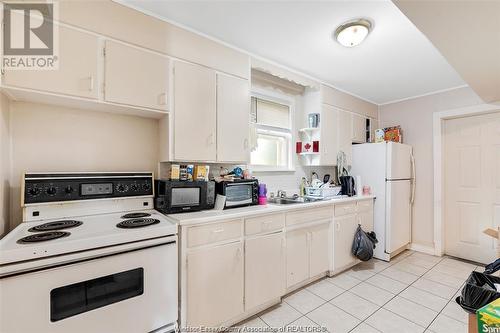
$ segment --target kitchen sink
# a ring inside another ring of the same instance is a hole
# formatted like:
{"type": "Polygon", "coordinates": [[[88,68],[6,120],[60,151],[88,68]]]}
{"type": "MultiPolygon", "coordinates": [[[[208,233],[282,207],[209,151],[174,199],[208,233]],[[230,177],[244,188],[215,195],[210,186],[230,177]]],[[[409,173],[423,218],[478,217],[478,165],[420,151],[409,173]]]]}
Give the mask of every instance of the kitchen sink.
{"type": "Polygon", "coordinates": [[[287,197],[283,198],[275,197],[276,198],[271,198],[267,201],[270,202],[268,203],[281,205],[296,204],[307,203],[311,202],[322,201],[322,199],[320,198],[297,197],[287,197]]]}

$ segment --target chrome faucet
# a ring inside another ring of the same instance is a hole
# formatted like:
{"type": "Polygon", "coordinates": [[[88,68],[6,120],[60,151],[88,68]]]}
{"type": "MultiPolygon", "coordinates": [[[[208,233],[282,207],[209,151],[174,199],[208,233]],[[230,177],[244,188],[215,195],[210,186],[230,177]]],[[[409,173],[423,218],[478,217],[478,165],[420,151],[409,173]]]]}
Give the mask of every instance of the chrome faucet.
{"type": "Polygon", "coordinates": [[[286,192],[282,190],[278,190],[277,193],[277,197],[280,198],[285,198],[286,196],[286,192]]]}

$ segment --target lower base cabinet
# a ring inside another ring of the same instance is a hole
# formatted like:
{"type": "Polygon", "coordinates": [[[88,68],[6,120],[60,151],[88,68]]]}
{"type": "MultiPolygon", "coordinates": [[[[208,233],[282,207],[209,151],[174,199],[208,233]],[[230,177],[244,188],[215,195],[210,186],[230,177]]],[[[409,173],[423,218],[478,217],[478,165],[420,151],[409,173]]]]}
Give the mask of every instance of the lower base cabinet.
{"type": "Polygon", "coordinates": [[[329,221],[312,227],[307,227],[287,232],[286,244],[287,260],[287,288],[291,287],[329,270],[329,221]]]}
{"type": "Polygon", "coordinates": [[[285,290],[284,278],[285,270],[285,241],[283,232],[279,232],[273,234],[265,235],[245,240],[245,310],[250,310],[278,298],[284,294],[285,290]]]}
{"type": "Polygon", "coordinates": [[[329,257],[330,249],[329,234],[330,236],[330,223],[326,223],[310,228],[310,265],[309,263],[310,271],[310,277],[316,276],[329,270],[329,265],[330,261],[329,257]]]}
{"type": "Polygon", "coordinates": [[[333,251],[334,267],[334,272],[337,273],[358,263],[359,261],[351,252],[353,241],[358,225],[360,225],[365,232],[373,231],[374,216],[373,213],[373,201],[358,201],[357,203],[343,204],[335,206],[334,233],[334,247],[333,251]]]}
{"type": "Polygon", "coordinates": [[[309,245],[308,238],[308,229],[299,229],[293,231],[287,232],[286,239],[286,268],[287,272],[286,283],[287,288],[306,280],[309,278],[309,253],[308,249],[309,245]]]}
{"type": "Polygon", "coordinates": [[[187,326],[217,326],[243,313],[244,309],[243,299],[244,283],[243,241],[237,242],[205,249],[201,249],[191,252],[187,256],[187,326]]]}
{"type": "Polygon", "coordinates": [[[354,235],[356,231],[358,224],[357,215],[353,214],[340,217],[336,217],[334,223],[334,262],[335,270],[338,270],[348,266],[356,262],[356,258],[352,255],[351,251],[354,235]]]}

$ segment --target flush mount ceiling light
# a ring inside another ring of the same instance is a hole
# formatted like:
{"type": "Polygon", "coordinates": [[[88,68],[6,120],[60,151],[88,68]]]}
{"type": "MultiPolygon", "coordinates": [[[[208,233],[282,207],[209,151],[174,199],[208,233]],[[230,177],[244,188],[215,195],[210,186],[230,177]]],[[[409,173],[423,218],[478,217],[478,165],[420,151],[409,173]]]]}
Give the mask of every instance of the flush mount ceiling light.
{"type": "Polygon", "coordinates": [[[367,19],[362,18],[349,21],[342,24],[335,30],[333,35],[334,39],[338,41],[342,45],[346,47],[353,47],[358,45],[362,43],[369,33],[372,27],[372,23],[367,19]]]}

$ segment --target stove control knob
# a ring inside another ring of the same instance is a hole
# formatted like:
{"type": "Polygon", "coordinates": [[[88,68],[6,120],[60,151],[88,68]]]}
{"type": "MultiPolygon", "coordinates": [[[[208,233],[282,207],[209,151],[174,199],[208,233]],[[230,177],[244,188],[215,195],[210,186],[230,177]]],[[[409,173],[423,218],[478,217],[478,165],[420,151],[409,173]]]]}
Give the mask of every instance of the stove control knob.
{"type": "Polygon", "coordinates": [[[122,193],[127,191],[128,189],[129,188],[125,185],[123,184],[119,184],[116,186],[116,190],[119,192],[123,192],[122,193]]]}
{"type": "Polygon", "coordinates": [[[138,186],[139,185],[133,184],[132,184],[130,188],[132,191],[137,191],[139,189],[138,186]]]}
{"type": "Polygon", "coordinates": [[[65,188],[65,192],[66,194],[70,194],[75,191],[74,190],[71,186],[70,186],[68,186],[65,188]]]}
{"type": "Polygon", "coordinates": [[[149,183],[145,183],[144,185],[143,183],[143,187],[142,185],[144,191],[149,191],[151,189],[151,185],[149,183]]]}
{"type": "Polygon", "coordinates": [[[55,187],[51,186],[47,188],[46,192],[47,194],[52,196],[56,194],[57,190],[55,187]]]}
{"type": "Polygon", "coordinates": [[[29,189],[28,192],[31,196],[35,196],[39,195],[41,191],[40,190],[40,189],[36,187],[33,187],[29,189]]]}

